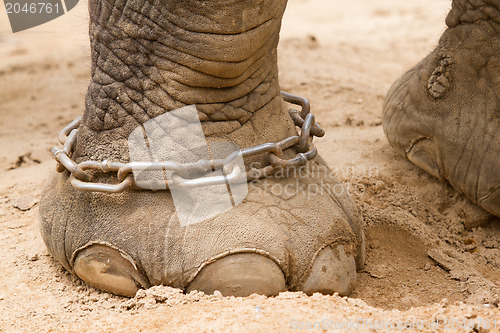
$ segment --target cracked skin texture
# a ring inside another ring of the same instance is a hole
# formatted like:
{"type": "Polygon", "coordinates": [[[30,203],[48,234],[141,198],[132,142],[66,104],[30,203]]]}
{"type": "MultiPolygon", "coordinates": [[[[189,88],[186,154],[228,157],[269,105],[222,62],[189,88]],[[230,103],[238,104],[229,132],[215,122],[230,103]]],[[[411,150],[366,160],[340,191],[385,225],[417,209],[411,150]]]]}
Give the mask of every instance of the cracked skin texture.
{"type": "Polygon", "coordinates": [[[500,217],[500,2],[496,0],[473,1],[465,0],[454,0],[449,14],[446,20],[448,27],[441,38],[438,47],[417,65],[395,82],[388,94],[383,111],[383,124],[386,135],[391,144],[399,153],[424,170],[440,180],[449,182],[454,188],[491,213],[500,217]]]}
{"type": "MultiPolygon", "coordinates": [[[[345,190],[319,157],[303,168],[314,172],[286,177],[274,177],[250,184],[248,198],[233,209],[212,219],[186,227],[180,227],[169,191],[129,191],[119,194],[80,192],[72,187],[66,174],[53,175],[44,191],[40,202],[41,234],[50,252],[66,269],[94,286],[131,297],[137,288],[161,284],[188,289],[190,283],[204,272],[203,268],[239,253],[255,253],[277,267],[285,285],[263,293],[274,294],[283,289],[334,292],[322,275],[328,273],[329,278],[347,281],[341,292],[346,293],[353,288],[356,272],[364,263],[364,240],[361,217],[345,190]],[[131,282],[123,289],[116,289],[117,276],[131,282]],[[288,189],[290,195],[273,193],[273,186],[288,189]],[[110,283],[101,285],[99,280],[111,277],[110,283]],[[312,190],[302,191],[303,186],[312,190]]],[[[92,78],[86,97],[86,106],[73,157],[76,161],[95,160],[128,161],[127,137],[135,128],[151,118],[186,105],[196,104],[207,141],[232,142],[243,148],[267,142],[276,142],[297,133],[280,96],[276,49],[281,19],[286,5],[286,0],[212,1],[91,1],[89,2],[92,63],[92,78]]],[[[244,162],[266,164],[261,156],[244,162]]],[[[296,155],[292,148],[284,153],[289,158],[296,155]]],[[[97,175],[94,180],[107,181],[97,175]]]]}

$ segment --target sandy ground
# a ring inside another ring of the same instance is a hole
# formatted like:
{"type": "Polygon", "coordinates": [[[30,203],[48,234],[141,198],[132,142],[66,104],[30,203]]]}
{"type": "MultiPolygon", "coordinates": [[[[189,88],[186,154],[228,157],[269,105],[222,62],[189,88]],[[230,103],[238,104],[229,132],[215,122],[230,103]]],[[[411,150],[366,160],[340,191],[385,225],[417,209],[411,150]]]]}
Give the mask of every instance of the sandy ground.
{"type": "Polygon", "coordinates": [[[316,142],[322,156],[348,187],[367,224],[367,265],[351,298],[318,295],[307,297],[300,293],[285,293],[277,297],[226,298],[196,294],[184,295],[173,289],[160,286],[140,293],[132,299],[113,296],[86,286],[67,273],[50,258],[39,235],[36,220],[40,192],[46,178],[56,168],[48,149],[56,143],[57,131],[82,112],[89,73],[86,2],[82,1],[68,14],[44,25],[21,33],[12,34],[2,5],[0,11],[0,261],[0,332],[35,331],[225,331],[246,332],[275,331],[326,331],[340,328],[371,332],[391,331],[386,325],[407,322],[408,331],[500,332],[500,220],[485,213],[447,185],[435,180],[395,154],[383,135],[381,113],[385,93],[397,77],[431,51],[445,27],[444,20],[450,5],[450,0],[378,0],[341,1],[337,0],[290,0],[285,19],[280,47],[280,65],[282,89],[310,98],[317,119],[327,131],[326,137],[316,142]]]}

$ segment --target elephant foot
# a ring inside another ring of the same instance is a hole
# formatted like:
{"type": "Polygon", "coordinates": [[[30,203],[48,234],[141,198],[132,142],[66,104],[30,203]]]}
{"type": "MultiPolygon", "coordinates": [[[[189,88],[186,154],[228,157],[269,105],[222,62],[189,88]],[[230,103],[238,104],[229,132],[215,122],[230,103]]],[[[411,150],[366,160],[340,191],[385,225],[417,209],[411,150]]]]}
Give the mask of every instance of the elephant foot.
{"type": "Polygon", "coordinates": [[[166,285],[187,291],[197,289],[210,293],[218,289],[225,295],[244,296],[253,293],[274,295],[284,290],[346,294],[353,288],[356,269],[363,267],[365,253],[362,220],[347,191],[318,156],[311,142],[313,136],[322,136],[323,130],[316,125],[308,102],[298,97],[280,93],[277,47],[286,0],[234,1],[229,4],[223,1],[107,1],[89,0],[92,78],[87,91],[84,115],[59,139],[66,145],[55,153],[64,173],[53,176],[40,199],[41,234],[50,252],[65,268],[95,287],[127,296],[150,285],[166,285]],[[303,108],[289,113],[284,99],[303,108]],[[229,183],[233,179],[242,180],[253,179],[253,175],[265,177],[257,181],[229,183]],[[245,156],[234,157],[234,151],[246,151],[245,156]],[[139,190],[146,182],[152,186],[139,190]]]}
{"type": "Polygon", "coordinates": [[[436,49],[421,62],[395,82],[388,94],[383,111],[383,124],[385,133],[390,143],[398,152],[424,171],[441,180],[449,182],[454,188],[491,213],[500,216],[500,197],[498,193],[500,182],[500,84],[498,79],[500,70],[500,8],[491,2],[481,1],[472,3],[472,1],[453,1],[452,9],[447,18],[446,22],[449,28],[444,32],[436,49]]]}
{"type": "Polygon", "coordinates": [[[116,194],[79,191],[73,187],[65,174],[55,175],[43,193],[40,205],[42,236],[53,256],[69,270],[91,286],[123,296],[133,296],[139,288],[147,288],[152,285],[166,285],[183,289],[184,291],[199,290],[208,294],[218,290],[224,295],[245,296],[255,293],[271,296],[286,290],[346,295],[351,291],[356,280],[356,269],[363,268],[365,251],[361,218],[343,187],[329,171],[319,157],[300,169],[300,173],[284,177],[274,176],[249,184],[248,195],[244,201],[222,214],[192,225],[181,226],[170,191],[127,191],[116,194]]]}

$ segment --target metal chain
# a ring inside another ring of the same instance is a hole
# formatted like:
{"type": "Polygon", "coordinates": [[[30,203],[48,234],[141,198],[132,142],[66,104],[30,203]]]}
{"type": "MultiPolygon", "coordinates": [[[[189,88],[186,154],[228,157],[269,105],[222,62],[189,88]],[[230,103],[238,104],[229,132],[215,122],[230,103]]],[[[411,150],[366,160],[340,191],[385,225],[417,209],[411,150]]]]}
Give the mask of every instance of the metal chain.
{"type": "Polygon", "coordinates": [[[124,163],[109,161],[85,161],[78,164],[71,158],[82,117],[77,118],[63,129],[59,134],[58,138],[63,148],[52,147],[52,151],[57,162],[57,172],[69,171],[72,185],[79,190],[86,191],[110,193],[117,193],[132,189],[142,190],[147,189],[167,189],[175,186],[190,188],[233,183],[243,183],[271,176],[279,170],[305,165],[317,155],[317,151],[312,142],[314,136],[322,137],[326,133],[315,121],[314,115],[310,113],[310,104],[306,99],[285,92],[281,92],[284,101],[301,106],[301,111],[290,109],[289,114],[297,127],[301,129],[299,135],[289,137],[277,143],[267,143],[235,151],[224,160],[200,160],[194,163],[182,164],[170,161],[158,162],[136,162],[124,163]],[[133,175],[133,171],[172,171],[172,179],[138,184],[133,175]],[[265,154],[270,165],[260,168],[252,168],[248,171],[242,170],[234,163],[240,155],[243,158],[261,154],[265,154]],[[114,184],[91,182],[91,176],[86,170],[99,171],[103,173],[115,173],[118,183],[114,184]],[[297,146],[297,155],[291,159],[283,159],[283,151],[294,146],[297,146]],[[199,176],[215,170],[223,170],[223,176],[211,176],[205,177],[199,176]]]}

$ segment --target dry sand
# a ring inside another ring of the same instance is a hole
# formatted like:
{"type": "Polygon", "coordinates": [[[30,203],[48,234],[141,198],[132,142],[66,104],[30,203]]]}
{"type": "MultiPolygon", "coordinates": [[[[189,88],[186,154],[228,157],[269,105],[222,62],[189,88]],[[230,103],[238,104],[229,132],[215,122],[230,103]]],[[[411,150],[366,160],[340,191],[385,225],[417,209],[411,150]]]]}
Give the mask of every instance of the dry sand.
{"type": "Polygon", "coordinates": [[[351,298],[318,295],[307,297],[300,293],[285,293],[277,297],[226,298],[196,294],[185,295],[172,288],[158,287],[139,293],[133,300],[114,296],[86,286],[66,272],[51,259],[39,235],[36,219],[41,186],[56,166],[49,152],[60,129],[82,112],[89,75],[89,57],[86,2],[82,1],[68,14],[45,25],[12,35],[3,6],[0,12],[0,243],[0,332],[35,331],[231,331],[240,332],[283,331],[329,331],[340,327],[370,332],[392,331],[385,325],[407,322],[410,331],[471,332],[500,332],[500,221],[475,206],[449,186],[430,177],[396,154],[386,141],[381,124],[381,111],[385,94],[394,80],[432,50],[444,29],[444,19],[450,6],[450,0],[423,0],[419,1],[383,0],[378,1],[290,0],[286,14],[280,47],[280,66],[282,89],[310,98],[316,118],[327,131],[326,137],[316,141],[321,155],[349,188],[367,224],[367,265],[351,298]]]}

